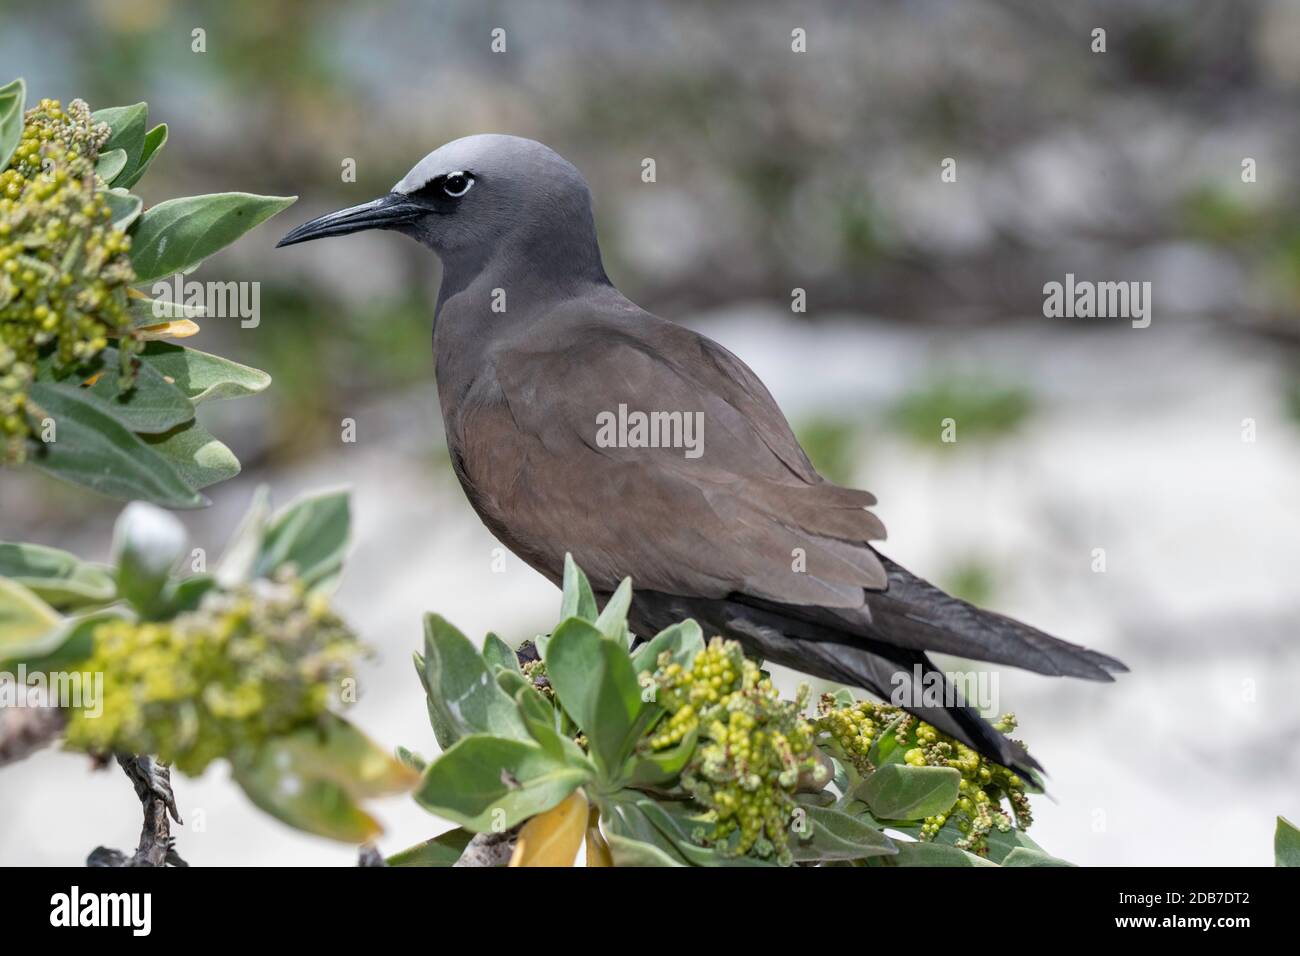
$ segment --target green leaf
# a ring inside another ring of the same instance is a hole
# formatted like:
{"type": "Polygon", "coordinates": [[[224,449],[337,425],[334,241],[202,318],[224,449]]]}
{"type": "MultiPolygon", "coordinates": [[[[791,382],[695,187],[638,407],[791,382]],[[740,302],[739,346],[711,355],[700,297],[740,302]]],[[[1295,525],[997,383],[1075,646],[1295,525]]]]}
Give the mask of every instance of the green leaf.
{"type": "Polygon", "coordinates": [[[151,207],[140,218],[132,231],[131,259],[139,283],[147,283],[179,272],[185,273],[194,269],[204,260],[293,203],[297,197],[270,197],[241,193],[222,193],[168,200],[151,207]]]}
{"type": "Polygon", "coordinates": [[[86,606],[108,603],[116,598],[116,586],[109,569],[103,566],[84,562],[69,552],[40,545],[0,542],[0,577],[11,579],[24,586],[53,607],[64,611],[86,606]]]}
{"type": "Polygon", "coordinates": [[[591,752],[599,768],[608,776],[621,770],[635,743],[635,730],[644,705],[640,695],[640,687],[627,650],[621,643],[608,640],[594,625],[578,618],[569,618],[560,624],[547,644],[545,656],[548,677],[564,709],[587,735],[591,752]]]}
{"type": "Polygon", "coordinates": [[[1300,867],[1300,831],[1284,817],[1278,816],[1276,825],[1274,845],[1275,855],[1275,865],[1279,867],[1300,867]]]}
{"type": "Polygon", "coordinates": [[[214,437],[195,419],[162,434],[141,436],[143,442],[167,461],[189,486],[197,490],[237,476],[241,469],[240,463],[228,447],[214,437]]]}
{"type": "Polygon", "coordinates": [[[269,490],[264,484],[256,488],[250,504],[234,533],[230,537],[216,566],[215,572],[217,579],[223,587],[234,587],[252,581],[258,559],[261,553],[266,527],[270,517],[269,490]]]}
{"type": "Polygon", "coordinates": [[[597,604],[587,577],[577,565],[570,554],[566,552],[563,577],[563,592],[560,616],[562,620],[571,617],[577,617],[593,623],[597,617],[597,604]]]}
{"type": "Polygon", "coordinates": [[[101,193],[106,203],[112,211],[112,224],[117,230],[126,231],[137,220],[143,210],[143,202],[141,198],[119,189],[112,189],[101,193]]]}
{"type": "Polygon", "coordinates": [[[133,166],[129,166],[119,177],[115,185],[125,188],[131,188],[147,171],[156,155],[166,144],[168,137],[168,128],[166,124],[160,124],[145,134],[143,143],[139,157],[133,166]]]}
{"type": "Polygon", "coordinates": [[[602,830],[609,845],[615,866],[685,866],[687,862],[676,842],[652,822],[645,812],[640,795],[630,791],[621,791],[600,801],[602,830]]]}
{"type": "Polygon", "coordinates": [[[429,762],[417,753],[403,746],[398,746],[395,750],[395,755],[398,760],[406,766],[421,774],[426,770],[429,762]]]}
{"type": "Polygon", "coordinates": [[[640,787],[656,787],[670,782],[678,777],[693,753],[697,742],[699,729],[698,725],[691,728],[678,743],[666,750],[644,754],[636,753],[629,759],[629,767],[623,772],[629,786],[640,787]]]}
{"type": "Polygon", "coordinates": [[[349,493],[345,490],[333,490],[303,496],[272,516],[264,534],[261,551],[254,569],[255,576],[271,578],[282,567],[291,563],[296,567],[298,576],[310,587],[327,586],[335,581],[340,571],[350,535],[349,493]]]}
{"type": "Polygon", "coordinates": [[[0,661],[24,652],[29,644],[54,630],[62,620],[57,612],[30,590],[14,580],[0,577],[0,661]]]}
{"type": "Polygon", "coordinates": [[[689,669],[697,654],[705,648],[701,627],[693,619],[686,619],[664,629],[632,653],[633,666],[636,673],[652,672],[657,669],[659,656],[666,651],[671,655],[671,661],[689,669]]]}
{"type": "Polygon", "coordinates": [[[1023,847],[1016,847],[1009,852],[1000,864],[1005,867],[1071,867],[1075,865],[1043,852],[1023,847]]]}
{"type": "Polygon", "coordinates": [[[549,754],[582,769],[589,775],[595,775],[595,768],[576,741],[562,733],[557,727],[559,715],[554,706],[529,682],[515,688],[513,692],[520,717],[531,738],[549,754]]]}
{"type": "Polygon", "coordinates": [[[696,866],[721,867],[768,867],[778,865],[775,859],[762,859],[747,855],[726,855],[716,847],[704,847],[695,842],[692,835],[694,830],[702,825],[708,829],[706,822],[691,805],[678,801],[660,801],[638,794],[634,801],[636,806],[645,817],[671,844],[674,850],[689,864],[696,866]]]}
{"type": "Polygon", "coordinates": [[[128,504],[117,520],[114,530],[113,553],[119,596],[129,602],[146,618],[151,618],[161,609],[164,590],[186,547],[187,535],[183,525],[171,514],[153,505],[138,501],[128,504]]]}
{"type": "MultiPolygon", "coordinates": [[[[1020,828],[1014,827],[1007,831],[1000,831],[995,827],[986,834],[987,859],[1000,865],[1013,850],[1020,847],[1041,853],[1046,852],[1020,828]]],[[[968,836],[958,828],[956,817],[950,816],[947,822],[928,842],[951,846],[964,839],[968,836]]],[[[921,833],[921,824],[877,820],[868,814],[868,819],[875,824],[897,830],[919,840],[921,833]]]]}
{"type": "Polygon", "coordinates": [[[961,772],[949,767],[918,767],[896,764],[887,764],[867,776],[850,794],[850,798],[861,800],[869,806],[873,816],[880,820],[917,820],[947,812],[958,799],[961,772]]]}
{"type": "Polygon", "coordinates": [[[517,698],[518,693],[521,688],[533,688],[532,682],[519,671],[501,669],[493,665],[489,665],[494,674],[497,684],[509,695],[513,698],[517,698]]]}
{"type": "Polygon", "coordinates": [[[7,167],[15,150],[20,143],[24,120],[25,94],[25,84],[23,79],[19,78],[0,88],[0,169],[7,167]]]}
{"type": "Polygon", "coordinates": [[[500,668],[507,671],[512,671],[522,675],[522,673],[515,650],[495,633],[489,633],[484,641],[483,657],[490,669],[500,668]]]}
{"type": "Polygon", "coordinates": [[[468,830],[458,827],[388,857],[385,863],[391,867],[451,867],[460,859],[474,834],[468,830]]]}
{"type": "Polygon", "coordinates": [[[476,733],[461,739],[443,753],[428,769],[416,794],[416,801],[433,813],[477,832],[500,831],[553,807],[591,778],[588,772],[547,753],[535,744],[476,733]]]}
{"type": "Polygon", "coordinates": [[[565,739],[560,736],[555,726],[555,708],[531,685],[520,686],[515,692],[514,697],[521,720],[531,738],[549,754],[560,759],[566,759],[565,739]]]}
{"type": "Polygon", "coordinates": [[[207,500],[190,487],[168,460],[83,396],[57,390],[45,383],[32,383],[29,392],[34,414],[52,417],[56,426],[55,441],[39,444],[31,456],[32,464],[52,475],[90,488],[105,495],[122,499],[140,499],[171,508],[193,508],[205,505],[207,500]]]}
{"type": "Polygon", "coordinates": [[[997,865],[990,861],[952,846],[931,843],[907,842],[896,842],[897,856],[877,861],[887,865],[914,867],[992,867],[997,865]]]}
{"type": "Polygon", "coordinates": [[[198,405],[208,400],[236,398],[261,392],[271,383],[271,377],[265,372],[190,348],[162,342],[150,342],[144,349],[140,357],[142,364],[148,365],[163,375],[171,379],[193,404],[198,405]]]}
{"type": "Polygon", "coordinates": [[[898,851],[896,845],[881,831],[854,817],[839,810],[808,805],[801,805],[798,812],[806,813],[806,833],[792,833],[791,849],[796,860],[801,861],[866,859],[870,857],[895,855],[898,851]]]}
{"type": "MultiPolygon", "coordinates": [[[[133,328],[143,328],[183,319],[192,319],[203,318],[207,315],[203,306],[175,302],[168,299],[151,299],[142,295],[138,296],[132,295],[128,299],[128,312],[131,317],[133,328]]],[[[164,345],[168,348],[188,352],[193,350],[155,340],[152,344],[164,345]]],[[[269,377],[262,373],[257,373],[268,381],[269,377]]],[[[182,362],[181,370],[183,374],[185,370],[182,362]]],[[[147,355],[149,346],[145,346],[147,355]]]]}
{"type": "Polygon", "coordinates": [[[482,657],[469,639],[441,616],[426,613],[424,621],[425,630],[423,675],[428,689],[428,704],[435,733],[440,746],[446,749],[462,738],[475,733],[491,734],[521,742],[532,740],[521,719],[515,699],[499,686],[482,657]]]}
{"type": "MultiPolygon", "coordinates": [[[[131,616],[119,606],[94,611],[78,617],[62,619],[53,629],[24,643],[7,643],[4,637],[0,637],[0,666],[10,671],[19,664],[24,664],[30,673],[64,670],[89,658],[94,649],[93,632],[102,622],[131,616]]],[[[4,633],[0,627],[0,636],[4,633]]]]}
{"type": "Polygon", "coordinates": [[[91,117],[94,122],[102,122],[108,124],[112,131],[110,137],[101,150],[101,156],[105,151],[122,150],[126,157],[123,168],[134,168],[138,163],[143,150],[148,111],[147,104],[143,102],[128,106],[107,108],[94,112],[91,117]]]}
{"type": "Polygon", "coordinates": [[[182,580],[172,579],[169,583],[163,597],[164,609],[162,617],[168,619],[197,608],[204,596],[218,586],[217,578],[208,574],[196,574],[182,580]]]}
{"type": "Polygon", "coordinates": [[[116,176],[124,169],[128,161],[128,157],[125,149],[118,149],[104,150],[100,152],[96,164],[95,173],[107,183],[111,183],[116,176]]]}
{"type": "Polygon", "coordinates": [[[622,581],[600,614],[595,623],[597,629],[608,638],[626,644],[628,630],[627,619],[632,597],[632,582],[630,577],[626,577],[622,581]]]}
{"type": "Polygon", "coordinates": [[[659,845],[653,844],[627,837],[615,832],[604,835],[615,867],[679,867],[687,865],[673,857],[659,845]]]}
{"type": "Polygon", "coordinates": [[[120,356],[117,348],[109,346],[91,361],[71,370],[56,371],[49,356],[37,362],[36,380],[78,399],[89,402],[130,430],[139,433],[155,434],[165,432],[192,420],[195,414],[194,406],[186,396],[155,369],[141,365],[137,370],[135,385],[124,392],[119,385],[120,356]],[[91,380],[93,385],[81,384],[91,380]]]}
{"type": "Polygon", "coordinates": [[[409,790],[420,778],[341,717],[327,714],[320,723],[268,741],[253,752],[234,755],[231,760],[233,777],[257,807],[297,829],[354,844],[374,838],[383,828],[357,805],[360,800],[409,790]]]}

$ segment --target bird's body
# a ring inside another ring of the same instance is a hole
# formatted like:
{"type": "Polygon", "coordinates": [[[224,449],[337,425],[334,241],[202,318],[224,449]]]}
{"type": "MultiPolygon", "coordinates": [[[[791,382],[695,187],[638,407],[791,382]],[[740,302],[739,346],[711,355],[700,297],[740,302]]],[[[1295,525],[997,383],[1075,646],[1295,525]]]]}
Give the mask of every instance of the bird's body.
{"type": "MultiPolygon", "coordinates": [[[[452,464],[470,502],[491,533],[523,560],[558,585],[569,552],[599,593],[609,594],[626,575],[635,583],[632,629],[644,637],[683,617],[695,617],[709,632],[731,636],[765,659],[890,698],[903,689],[907,709],[1001,763],[1024,770],[1036,764],[963,704],[923,699],[918,676],[937,674],[925,652],[936,651],[1058,675],[1107,680],[1120,662],[950,597],[880,555],[872,544],[886,536],[869,493],[835,486],[816,473],[768,390],[740,359],[703,335],[644,311],[622,296],[604,275],[585,181],[570,164],[538,143],[496,136],[461,139],[431,154],[386,198],[357,210],[391,209],[392,225],[438,250],[445,266],[434,329],[435,372],[452,464]],[[611,416],[638,413],[698,422],[697,447],[602,440],[600,428],[611,416]],[[445,235],[451,228],[442,217],[467,219],[466,235],[445,235]],[[471,207],[480,178],[486,199],[471,207]],[[421,196],[438,183],[441,195],[421,196]]],[[[346,231],[348,211],[301,226],[286,242],[346,231]]]]}

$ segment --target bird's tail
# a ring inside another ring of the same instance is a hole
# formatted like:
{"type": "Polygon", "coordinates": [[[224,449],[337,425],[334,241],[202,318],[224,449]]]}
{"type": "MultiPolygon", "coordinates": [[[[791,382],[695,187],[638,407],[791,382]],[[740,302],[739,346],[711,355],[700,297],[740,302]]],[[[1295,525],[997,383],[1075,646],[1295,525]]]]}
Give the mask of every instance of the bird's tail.
{"type": "Polygon", "coordinates": [[[868,593],[867,601],[871,622],[850,622],[848,629],[895,645],[1018,667],[1043,674],[1112,682],[1112,674],[1129,670],[1122,662],[1105,654],[1057,638],[1031,626],[951,596],[882,555],[878,555],[888,575],[888,590],[868,593]]]}

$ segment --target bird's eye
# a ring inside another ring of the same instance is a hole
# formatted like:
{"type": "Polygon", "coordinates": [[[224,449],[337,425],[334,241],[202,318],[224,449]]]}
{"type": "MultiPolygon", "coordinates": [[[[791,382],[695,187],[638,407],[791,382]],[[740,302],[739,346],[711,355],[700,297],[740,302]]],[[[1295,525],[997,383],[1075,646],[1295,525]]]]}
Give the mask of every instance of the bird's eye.
{"type": "Polygon", "coordinates": [[[443,180],[442,189],[447,196],[454,198],[459,198],[465,195],[473,185],[474,179],[470,174],[463,172],[456,172],[447,175],[443,180]]]}

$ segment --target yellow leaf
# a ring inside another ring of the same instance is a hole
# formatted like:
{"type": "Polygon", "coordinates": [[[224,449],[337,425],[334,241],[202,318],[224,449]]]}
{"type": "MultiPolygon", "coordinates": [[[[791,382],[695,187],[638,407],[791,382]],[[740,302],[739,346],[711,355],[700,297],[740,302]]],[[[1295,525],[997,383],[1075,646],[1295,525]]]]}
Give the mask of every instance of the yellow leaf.
{"type": "Polygon", "coordinates": [[[584,830],[588,817],[588,806],[584,795],[579,789],[555,807],[531,818],[521,829],[509,867],[567,867],[573,865],[582,842],[584,830]]]}
{"type": "Polygon", "coordinates": [[[145,341],[149,341],[167,338],[183,338],[192,336],[198,333],[200,328],[196,323],[188,319],[181,319],[140,327],[134,331],[135,337],[145,341]]]}
{"type": "Polygon", "coordinates": [[[589,816],[586,834],[586,862],[588,867],[613,867],[612,855],[599,827],[599,810],[593,806],[589,816]]]}

